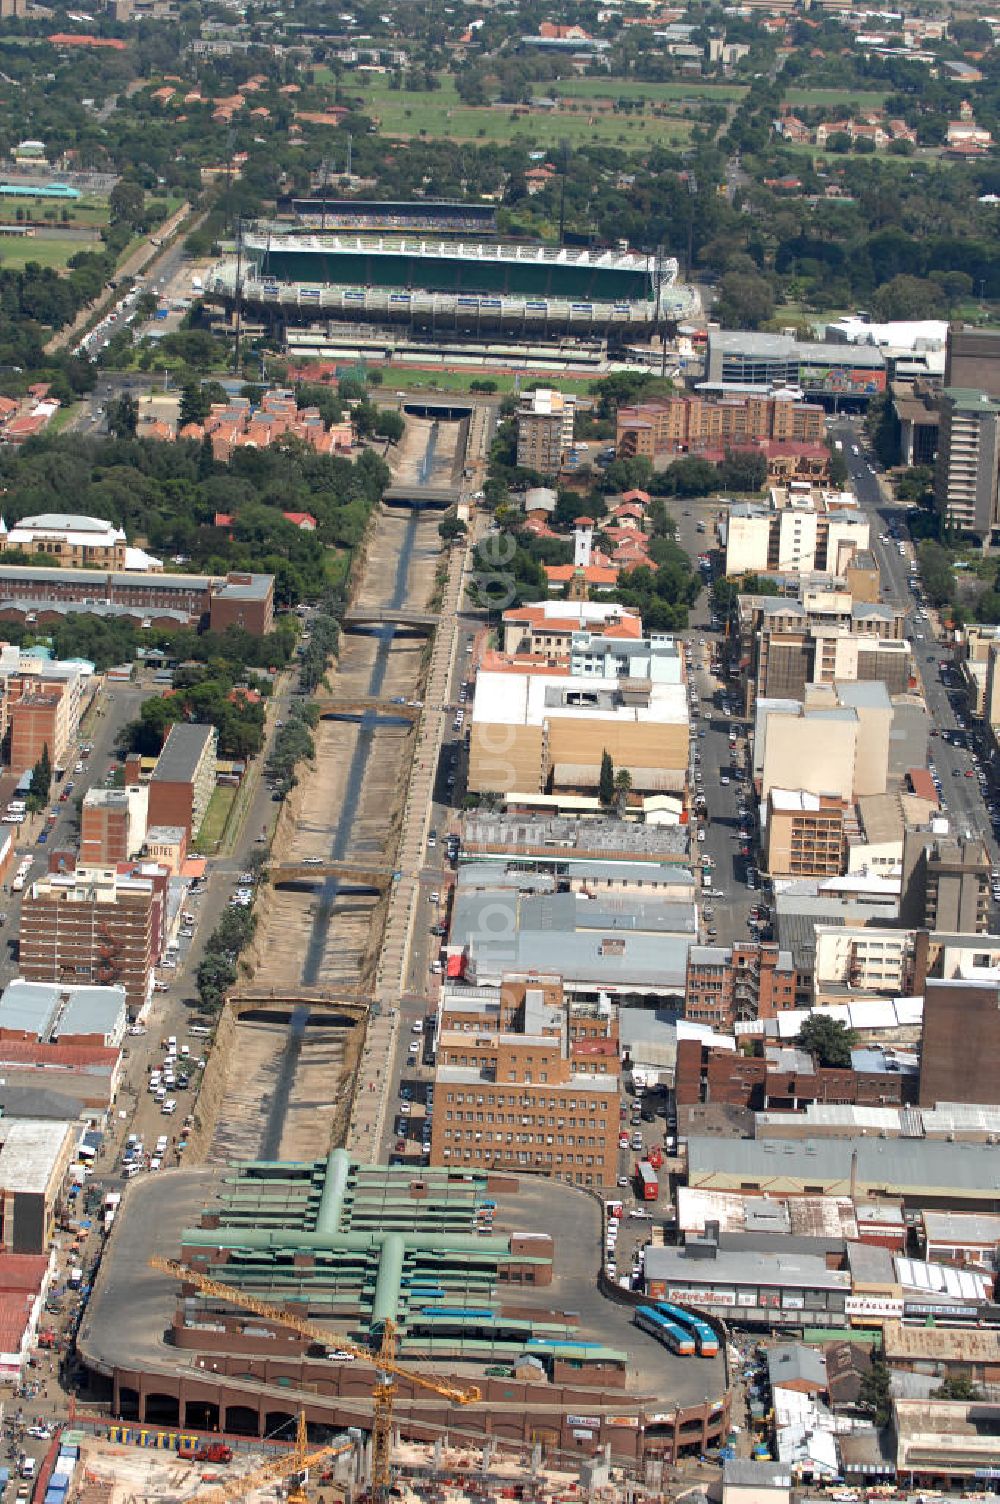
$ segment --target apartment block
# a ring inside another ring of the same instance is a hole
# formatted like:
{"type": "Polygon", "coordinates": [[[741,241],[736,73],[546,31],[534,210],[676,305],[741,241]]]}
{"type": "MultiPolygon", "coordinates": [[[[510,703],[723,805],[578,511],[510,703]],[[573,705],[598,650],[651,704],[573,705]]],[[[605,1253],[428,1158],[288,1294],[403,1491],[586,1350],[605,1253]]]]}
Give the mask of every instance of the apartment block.
{"type": "Polygon", "coordinates": [[[166,883],[147,876],[83,869],[71,874],[52,874],[33,883],[22,899],[19,942],[21,973],[28,980],[80,985],[89,982],[104,986],[123,985],[130,1008],[139,1010],[148,998],[162,939],[166,883]]]}
{"type": "Polygon", "coordinates": [[[802,702],[787,700],[757,700],[754,735],[754,770],[764,799],[772,788],[787,790],[801,789],[818,796],[832,795],[850,804],[859,796],[886,792],[894,709],[884,685],[878,682],[810,685],[802,702]]]}
{"type": "Polygon", "coordinates": [[[499,989],[482,997],[473,988],[443,995],[440,1007],[430,1163],[455,1168],[521,1170],[587,1187],[611,1184],[617,1174],[619,1058],[616,1015],[609,1004],[566,1003],[559,977],[537,977],[505,976],[499,989]]]}
{"type": "Polygon", "coordinates": [[[732,397],[715,402],[696,395],[677,395],[618,409],[615,447],[620,458],[643,456],[652,459],[666,453],[682,453],[750,440],[766,440],[810,444],[820,444],[824,437],[824,412],[821,406],[788,398],[767,396],[732,397]]]}
{"type": "Polygon", "coordinates": [[[919,1098],[921,1106],[932,1107],[939,1102],[1000,1105],[1000,989],[994,981],[988,983],[965,979],[927,979],[925,986],[919,1098]]]}
{"type": "Polygon", "coordinates": [[[46,749],[52,767],[62,764],[69,743],[68,724],[68,702],[65,685],[43,684],[38,681],[24,680],[15,691],[15,696],[8,702],[8,721],[10,728],[10,769],[19,775],[35,766],[46,749]]]}
{"type": "Polygon", "coordinates": [[[739,1021],[774,1018],[778,1013],[795,1008],[796,976],[790,953],[771,943],[749,943],[732,946],[691,946],[688,953],[684,1008],[684,1018],[722,1030],[729,1030],[739,1021]]]}
{"type": "Polygon", "coordinates": [[[762,857],[764,870],[772,877],[819,877],[839,875],[844,870],[845,852],[845,819],[850,807],[845,800],[832,795],[814,794],[801,789],[790,790],[772,787],[768,793],[762,857]]]}
{"type": "Polygon", "coordinates": [[[814,1000],[817,1005],[842,1003],[859,994],[899,996],[912,994],[915,977],[915,931],[877,926],[870,923],[860,928],[817,923],[815,927],[814,1000]]]}
{"type": "Polygon", "coordinates": [[[182,827],[189,841],[199,830],[216,785],[217,757],[217,731],[213,725],[178,723],[171,728],[149,782],[148,824],[159,826],[182,827]]]}
{"type": "Polygon", "coordinates": [[[517,412],[517,465],[546,474],[556,474],[561,468],[564,457],[572,446],[575,411],[575,398],[551,389],[539,388],[522,395],[517,412]]]}
{"type": "Polygon", "coordinates": [[[948,386],[941,394],[939,444],[935,476],[935,498],[937,507],[948,526],[989,541],[1000,523],[998,516],[998,474],[1000,470],[1000,403],[983,391],[948,386]]]}
{"type": "Polygon", "coordinates": [[[738,675],[747,714],[751,713],[757,697],[802,700],[808,685],[843,681],[881,681],[892,696],[907,691],[913,667],[901,610],[893,604],[858,600],[850,590],[802,590],[800,599],[740,594],[729,644],[729,668],[738,675]]]}
{"type": "Polygon", "coordinates": [[[767,501],[732,504],[725,525],[725,571],[728,577],[746,573],[798,575],[825,574],[842,578],[855,555],[870,551],[870,530],[868,520],[858,509],[853,494],[826,491],[807,482],[791,482],[788,486],[772,487],[767,501]]]}
{"type": "Polygon", "coordinates": [[[987,934],[989,929],[991,859],[982,839],[968,839],[951,834],[947,820],[935,819],[926,827],[906,830],[903,841],[900,922],[906,926],[953,934],[970,933],[987,934]]]}
{"type": "Polygon", "coordinates": [[[80,866],[111,866],[135,856],[143,847],[146,831],[149,793],[147,785],[134,785],[121,789],[91,788],[84,797],[81,813],[80,866]]]}

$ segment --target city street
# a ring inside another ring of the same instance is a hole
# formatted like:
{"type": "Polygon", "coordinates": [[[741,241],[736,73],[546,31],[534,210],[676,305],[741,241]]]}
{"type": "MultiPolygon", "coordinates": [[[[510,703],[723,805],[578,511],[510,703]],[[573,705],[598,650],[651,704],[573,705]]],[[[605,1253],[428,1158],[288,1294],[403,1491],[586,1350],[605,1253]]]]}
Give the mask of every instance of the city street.
{"type": "MultiPolygon", "coordinates": [[[[843,454],[860,502],[870,517],[872,544],[881,571],[883,598],[907,607],[906,626],[916,670],[936,735],[932,735],[929,751],[941,781],[942,802],[958,834],[968,832],[985,839],[994,865],[998,862],[998,848],[989,813],[969,752],[980,733],[966,714],[964,697],[949,687],[957,682],[953,673],[946,670],[949,684],[943,684],[939,664],[952,662],[952,647],[938,639],[935,612],[920,608],[910,587],[910,564],[914,552],[905,523],[905,509],[886,503],[865,447],[861,423],[840,422],[832,428],[832,435],[843,444],[843,454]],[[954,745],[955,732],[963,745],[954,745]],[[899,542],[903,542],[904,552],[900,555],[899,542]]],[[[980,755],[989,750],[980,745],[980,755]]]]}

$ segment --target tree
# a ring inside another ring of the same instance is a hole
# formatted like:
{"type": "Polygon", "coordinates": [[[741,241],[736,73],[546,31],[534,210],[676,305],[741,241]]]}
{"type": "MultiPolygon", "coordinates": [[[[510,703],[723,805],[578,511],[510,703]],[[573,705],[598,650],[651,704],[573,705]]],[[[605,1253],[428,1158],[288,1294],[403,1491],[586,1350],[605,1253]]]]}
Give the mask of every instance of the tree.
{"type": "Polygon", "coordinates": [[[132,227],[138,226],[143,219],[144,194],[141,185],[122,176],[114,186],[109,197],[109,210],[112,224],[122,223],[132,227]]]}
{"type": "Polygon", "coordinates": [[[599,801],[603,807],[609,808],[613,805],[615,798],[615,778],[613,761],[608,751],[605,749],[602,754],[599,781],[599,801]]]}
{"type": "Polygon", "coordinates": [[[881,1429],[889,1424],[892,1412],[891,1401],[891,1379],[890,1372],[882,1348],[872,1348],[870,1367],[861,1380],[858,1404],[859,1409],[871,1414],[877,1427],[881,1429]]]}
{"type": "Polygon", "coordinates": [[[236,979],[235,965],[224,955],[212,953],[205,956],[197,968],[196,983],[201,1003],[205,1008],[213,1010],[221,1006],[227,991],[236,979]]]}
{"type": "Polygon", "coordinates": [[[936,318],[947,311],[947,298],[936,281],[914,276],[902,274],[895,277],[876,290],[872,302],[872,309],[877,319],[886,321],[936,318]]]}
{"type": "Polygon", "coordinates": [[[946,1376],[938,1387],[931,1392],[931,1398],[966,1402],[977,1401],[982,1401],[985,1397],[981,1389],[973,1383],[971,1379],[966,1376],[946,1376]]]}
{"type": "Polygon", "coordinates": [[[630,772],[625,768],[620,768],[614,776],[614,789],[619,815],[623,817],[627,804],[628,796],[632,788],[632,780],[630,772]]]}
{"type": "Polygon", "coordinates": [[[443,541],[449,542],[465,536],[468,530],[466,524],[454,514],[448,513],[438,525],[438,532],[443,541]]]}
{"type": "Polygon", "coordinates": [[[761,275],[737,272],[727,272],[721,279],[719,285],[719,295],[714,312],[724,327],[742,329],[757,329],[771,318],[774,312],[774,297],[770,282],[761,275]]]}
{"type": "Polygon", "coordinates": [[[182,427],[189,423],[202,424],[210,413],[210,398],[198,382],[188,382],[182,388],[179,410],[179,425],[182,427]]]}
{"type": "Polygon", "coordinates": [[[857,1042],[856,1032],[848,1028],[841,1022],[825,1015],[814,1013],[802,1023],[797,1040],[799,1047],[816,1058],[822,1068],[849,1068],[851,1064],[851,1051],[857,1042]]]}
{"type": "Polygon", "coordinates": [[[376,435],[386,438],[392,444],[397,444],[402,437],[405,427],[404,419],[399,412],[392,409],[381,409],[374,420],[374,431],[376,435]]]}
{"type": "Polygon", "coordinates": [[[47,743],[44,743],[41,754],[32,771],[31,792],[36,795],[44,802],[48,797],[51,785],[52,767],[47,743]]]}
{"type": "Polygon", "coordinates": [[[926,594],[933,605],[938,606],[947,604],[955,599],[955,581],[951,566],[951,557],[946,549],[930,540],[921,543],[918,548],[918,557],[921,577],[926,594]]]}
{"type": "Polygon", "coordinates": [[[130,393],[126,392],[108,404],[107,414],[108,430],[117,439],[135,438],[137,432],[139,412],[138,403],[130,393]]]}

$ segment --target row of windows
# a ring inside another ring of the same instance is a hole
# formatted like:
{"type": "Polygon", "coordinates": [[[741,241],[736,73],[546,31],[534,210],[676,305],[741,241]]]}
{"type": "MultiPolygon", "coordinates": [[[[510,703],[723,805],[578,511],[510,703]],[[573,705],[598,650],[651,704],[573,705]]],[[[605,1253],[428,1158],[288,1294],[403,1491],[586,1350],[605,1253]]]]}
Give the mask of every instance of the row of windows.
{"type": "MultiPolygon", "coordinates": [[[[533,1159],[528,1153],[521,1151],[514,1155],[510,1155],[488,1149],[484,1150],[478,1148],[452,1151],[444,1149],[444,1156],[454,1161],[464,1158],[466,1162],[477,1160],[509,1159],[525,1169],[533,1165],[547,1167],[552,1163],[552,1156],[536,1154],[533,1159]]],[[[554,1169],[549,1172],[554,1180],[590,1186],[596,1182],[593,1173],[581,1170],[560,1170],[554,1169]]],[[[601,1182],[600,1174],[597,1178],[597,1183],[601,1182]]]]}
{"type": "MultiPolygon", "coordinates": [[[[518,1115],[513,1113],[504,1114],[478,1111],[474,1113],[470,1110],[466,1112],[454,1111],[454,1121],[458,1122],[495,1124],[501,1125],[505,1122],[512,1126],[516,1123],[518,1115]]],[[[547,1126],[554,1127],[586,1130],[595,1130],[599,1127],[604,1132],[607,1128],[607,1119],[587,1119],[571,1117],[567,1119],[549,1117],[547,1126]]],[[[540,1127],[545,1125],[545,1117],[536,1117],[534,1113],[520,1117],[522,1124],[537,1122],[540,1127]]],[[[452,1111],[445,1111],[445,1121],[453,1121],[452,1111]]]]}
{"type": "Polygon", "coordinates": [[[592,1135],[585,1138],[561,1134],[503,1133],[499,1131],[444,1128],[443,1138],[454,1143],[464,1142],[491,1142],[511,1144],[538,1144],[578,1146],[601,1149],[605,1146],[592,1135]]]}
{"type": "Polygon", "coordinates": [[[531,1152],[524,1150],[513,1151],[498,1147],[494,1148],[487,1145],[481,1148],[467,1149],[456,1148],[452,1150],[446,1147],[443,1151],[443,1156],[455,1159],[463,1155],[467,1159],[473,1156],[477,1158],[481,1157],[511,1159],[523,1164],[531,1163],[553,1165],[577,1165],[601,1169],[604,1164],[604,1156],[565,1154],[539,1151],[531,1152]]]}
{"type": "Polygon", "coordinates": [[[505,1097],[504,1093],[454,1092],[449,1091],[446,1095],[446,1102],[451,1103],[483,1106],[487,1101],[490,1106],[502,1107],[507,1106],[545,1110],[576,1111],[606,1111],[607,1103],[599,1099],[578,1098],[566,1099],[551,1097],[547,1101],[542,1097],[511,1093],[505,1097]]]}

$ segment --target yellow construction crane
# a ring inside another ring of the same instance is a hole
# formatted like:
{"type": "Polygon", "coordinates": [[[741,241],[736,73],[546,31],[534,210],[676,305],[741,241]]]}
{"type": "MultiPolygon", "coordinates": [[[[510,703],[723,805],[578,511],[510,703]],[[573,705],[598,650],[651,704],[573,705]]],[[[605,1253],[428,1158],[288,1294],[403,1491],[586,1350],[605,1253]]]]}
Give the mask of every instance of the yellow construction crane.
{"type": "MultiPolygon", "coordinates": [[[[337,1349],[372,1364],[378,1372],[373,1386],[372,1485],[377,1494],[383,1498],[391,1483],[392,1418],[395,1393],[393,1376],[402,1376],[415,1386],[462,1406],[478,1403],[482,1396],[478,1386],[463,1386],[409,1369],[395,1361],[395,1324],[387,1318],[383,1325],[381,1344],[377,1353],[359,1345],[336,1338],[337,1349]]],[[[149,1266],[193,1286],[202,1293],[214,1297],[292,1330],[328,1348],[331,1343],[331,1333],[316,1323],[196,1271],[180,1261],[153,1256],[149,1266]]]]}
{"type": "MultiPolygon", "coordinates": [[[[292,1450],[268,1461],[249,1471],[196,1494],[188,1504],[229,1504],[244,1497],[256,1489],[296,1474],[304,1474],[307,1469],[324,1460],[350,1451],[354,1445],[353,1441],[310,1450],[307,1442],[305,1413],[300,1411],[297,1424],[296,1439],[292,1450]]],[[[301,1478],[288,1495],[288,1504],[307,1504],[307,1497],[302,1487],[301,1478]]]]}

